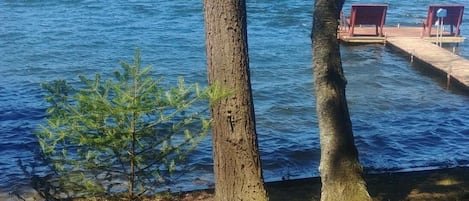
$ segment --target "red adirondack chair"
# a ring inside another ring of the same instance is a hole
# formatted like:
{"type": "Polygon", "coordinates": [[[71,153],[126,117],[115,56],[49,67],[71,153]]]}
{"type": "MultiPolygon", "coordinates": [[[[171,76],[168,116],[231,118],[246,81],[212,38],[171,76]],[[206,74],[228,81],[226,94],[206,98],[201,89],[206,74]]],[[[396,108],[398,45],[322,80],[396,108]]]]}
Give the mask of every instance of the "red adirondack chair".
{"type": "Polygon", "coordinates": [[[428,9],[428,12],[427,17],[423,22],[423,35],[426,36],[430,36],[432,27],[437,21],[438,19],[437,15],[437,11],[441,8],[446,9],[447,13],[447,17],[443,17],[443,25],[450,25],[450,30],[451,35],[458,36],[460,35],[460,26],[462,22],[462,20],[464,9],[464,5],[460,4],[437,4],[435,5],[430,5],[428,9]]]}
{"type": "Polygon", "coordinates": [[[386,4],[352,4],[351,9],[351,14],[349,24],[350,29],[349,30],[349,35],[352,36],[354,35],[354,29],[356,25],[376,25],[376,36],[383,36],[383,29],[385,22],[388,5],[386,4]]]}

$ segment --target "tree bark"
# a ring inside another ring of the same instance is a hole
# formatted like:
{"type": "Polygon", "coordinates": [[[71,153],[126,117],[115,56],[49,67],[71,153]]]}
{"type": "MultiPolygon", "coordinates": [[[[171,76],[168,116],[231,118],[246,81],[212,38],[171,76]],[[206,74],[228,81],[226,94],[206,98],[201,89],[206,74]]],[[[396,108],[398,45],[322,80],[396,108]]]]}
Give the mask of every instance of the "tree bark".
{"type": "Polygon", "coordinates": [[[208,78],[209,84],[218,83],[233,90],[234,94],[211,107],[211,114],[213,122],[213,148],[215,183],[215,201],[249,201],[268,200],[264,185],[256,133],[248,60],[248,54],[245,0],[204,0],[204,6],[208,78]]]}
{"type": "Polygon", "coordinates": [[[345,93],[346,80],[344,76],[340,55],[340,49],[337,34],[339,15],[345,0],[316,0],[313,15],[313,28],[312,33],[314,82],[316,101],[316,106],[318,118],[320,135],[321,157],[319,169],[322,183],[321,196],[321,201],[366,201],[371,199],[367,191],[366,184],[363,178],[363,171],[358,159],[358,152],[355,146],[351,123],[345,93]]]}

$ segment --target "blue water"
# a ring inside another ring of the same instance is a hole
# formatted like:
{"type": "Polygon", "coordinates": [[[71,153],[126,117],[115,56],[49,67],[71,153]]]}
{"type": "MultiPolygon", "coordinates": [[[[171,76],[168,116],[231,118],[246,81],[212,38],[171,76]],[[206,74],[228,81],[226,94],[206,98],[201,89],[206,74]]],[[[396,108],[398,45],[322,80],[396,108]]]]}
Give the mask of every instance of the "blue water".
{"type": "MultiPolygon", "coordinates": [[[[202,1],[115,1],[101,2],[84,0],[80,1],[48,1],[30,0],[26,1],[0,1],[0,76],[0,146],[0,192],[12,191],[26,183],[28,176],[19,170],[18,160],[28,164],[35,164],[34,153],[38,148],[33,132],[43,120],[45,107],[40,83],[60,79],[77,80],[77,73],[92,75],[96,72],[108,74],[119,67],[119,60],[131,60],[135,47],[141,47],[144,64],[153,64],[155,76],[163,74],[166,83],[175,83],[177,76],[184,76],[187,82],[206,83],[206,74],[202,1]]],[[[361,161],[367,171],[376,172],[448,167],[469,165],[469,96],[458,90],[446,90],[444,79],[427,72],[421,66],[409,64],[408,58],[380,44],[342,46],[343,65],[348,81],[347,96],[361,161]]],[[[257,0],[248,0],[248,20],[251,76],[259,141],[265,177],[268,181],[316,176],[319,159],[319,141],[313,94],[310,38],[312,1],[283,0],[279,1],[257,0]]],[[[207,138],[191,156],[188,162],[192,170],[167,188],[188,189],[211,184],[213,179],[210,138],[207,138]]],[[[440,2],[431,0],[409,1],[390,0],[386,25],[393,26],[398,24],[420,26],[421,20],[425,18],[427,5],[440,2]]],[[[466,41],[457,50],[461,56],[469,58],[469,45],[466,41]]],[[[461,33],[469,36],[469,17],[465,17],[461,33]]],[[[373,1],[356,1],[347,2],[344,9],[347,14],[351,3],[368,3],[373,1]]],[[[445,3],[469,3],[465,1],[445,1],[445,3]]]]}

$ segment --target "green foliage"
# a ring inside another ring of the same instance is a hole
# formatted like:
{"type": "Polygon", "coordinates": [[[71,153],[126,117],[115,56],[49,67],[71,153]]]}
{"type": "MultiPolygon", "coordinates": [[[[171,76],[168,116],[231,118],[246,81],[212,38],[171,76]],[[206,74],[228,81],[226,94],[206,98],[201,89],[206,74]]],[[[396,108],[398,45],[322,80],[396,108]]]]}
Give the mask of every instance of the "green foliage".
{"type": "Polygon", "coordinates": [[[231,94],[218,85],[200,90],[197,84],[185,85],[183,78],[179,78],[178,86],[165,90],[160,84],[160,80],[153,80],[150,74],[150,67],[141,68],[140,52],[136,50],[133,65],[121,61],[122,71],[114,72],[114,79],[103,80],[98,73],[93,79],[88,79],[84,76],[79,76],[83,85],[80,89],[75,89],[63,80],[57,80],[51,83],[41,85],[47,92],[46,101],[51,105],[47,110],[48,116],[45,123],[36,134],[43,152],[46,157],[51,163],[59,176],[58,183],[64,192],[80,196],[102,196],[112,193],[119,193],[128,191],[130,199],[134,199],[138,194],[143,193],[166,179],[175,169],[177,163],[182,161],[189,151],[193,150],[206,134],[210,126],[210,121],[205,118],[207,105],[200,107],[208,98],[212,104],[231,94]],[[194,108],[202,108],[199,112],[194,108]]]}

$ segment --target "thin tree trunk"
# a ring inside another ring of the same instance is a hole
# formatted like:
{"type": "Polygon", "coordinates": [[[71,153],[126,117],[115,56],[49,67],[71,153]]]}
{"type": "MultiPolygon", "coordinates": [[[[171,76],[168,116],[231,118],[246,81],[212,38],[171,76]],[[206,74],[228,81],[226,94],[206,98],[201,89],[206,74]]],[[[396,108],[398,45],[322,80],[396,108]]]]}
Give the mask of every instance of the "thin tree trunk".
{"type": "Polygon", "coordinates": [[[211,113],[213,121],[213,147],[215,182],[215,201],[247,201],[268,200],[263,184],[262,171],[258,148],[255,124],[248,60],[248,53],[245,0],[204,0],[208,78],[210,84],[218,83],[233,90],[234,94],[211,108],[211,113]]]}
{"type": "Polygon", "coordinates": [[[345,1],[341,0],[316,0],[313,16],[313,28],[312,32],[314,81],[317,113],[318,117],[320,134],[321,154],[320,166],[319,169],[322,183],[321,196],[321,201],[366,201],[371,199],[367,191],[366,184],[362,176],[363,171],[358,159],[358,153],[354,143],[354,139],[352,129],[345,93],[346,80],[344,76],[340,55],[339,42],[337,38],[337,34],[339,14],[345,1]]]}

